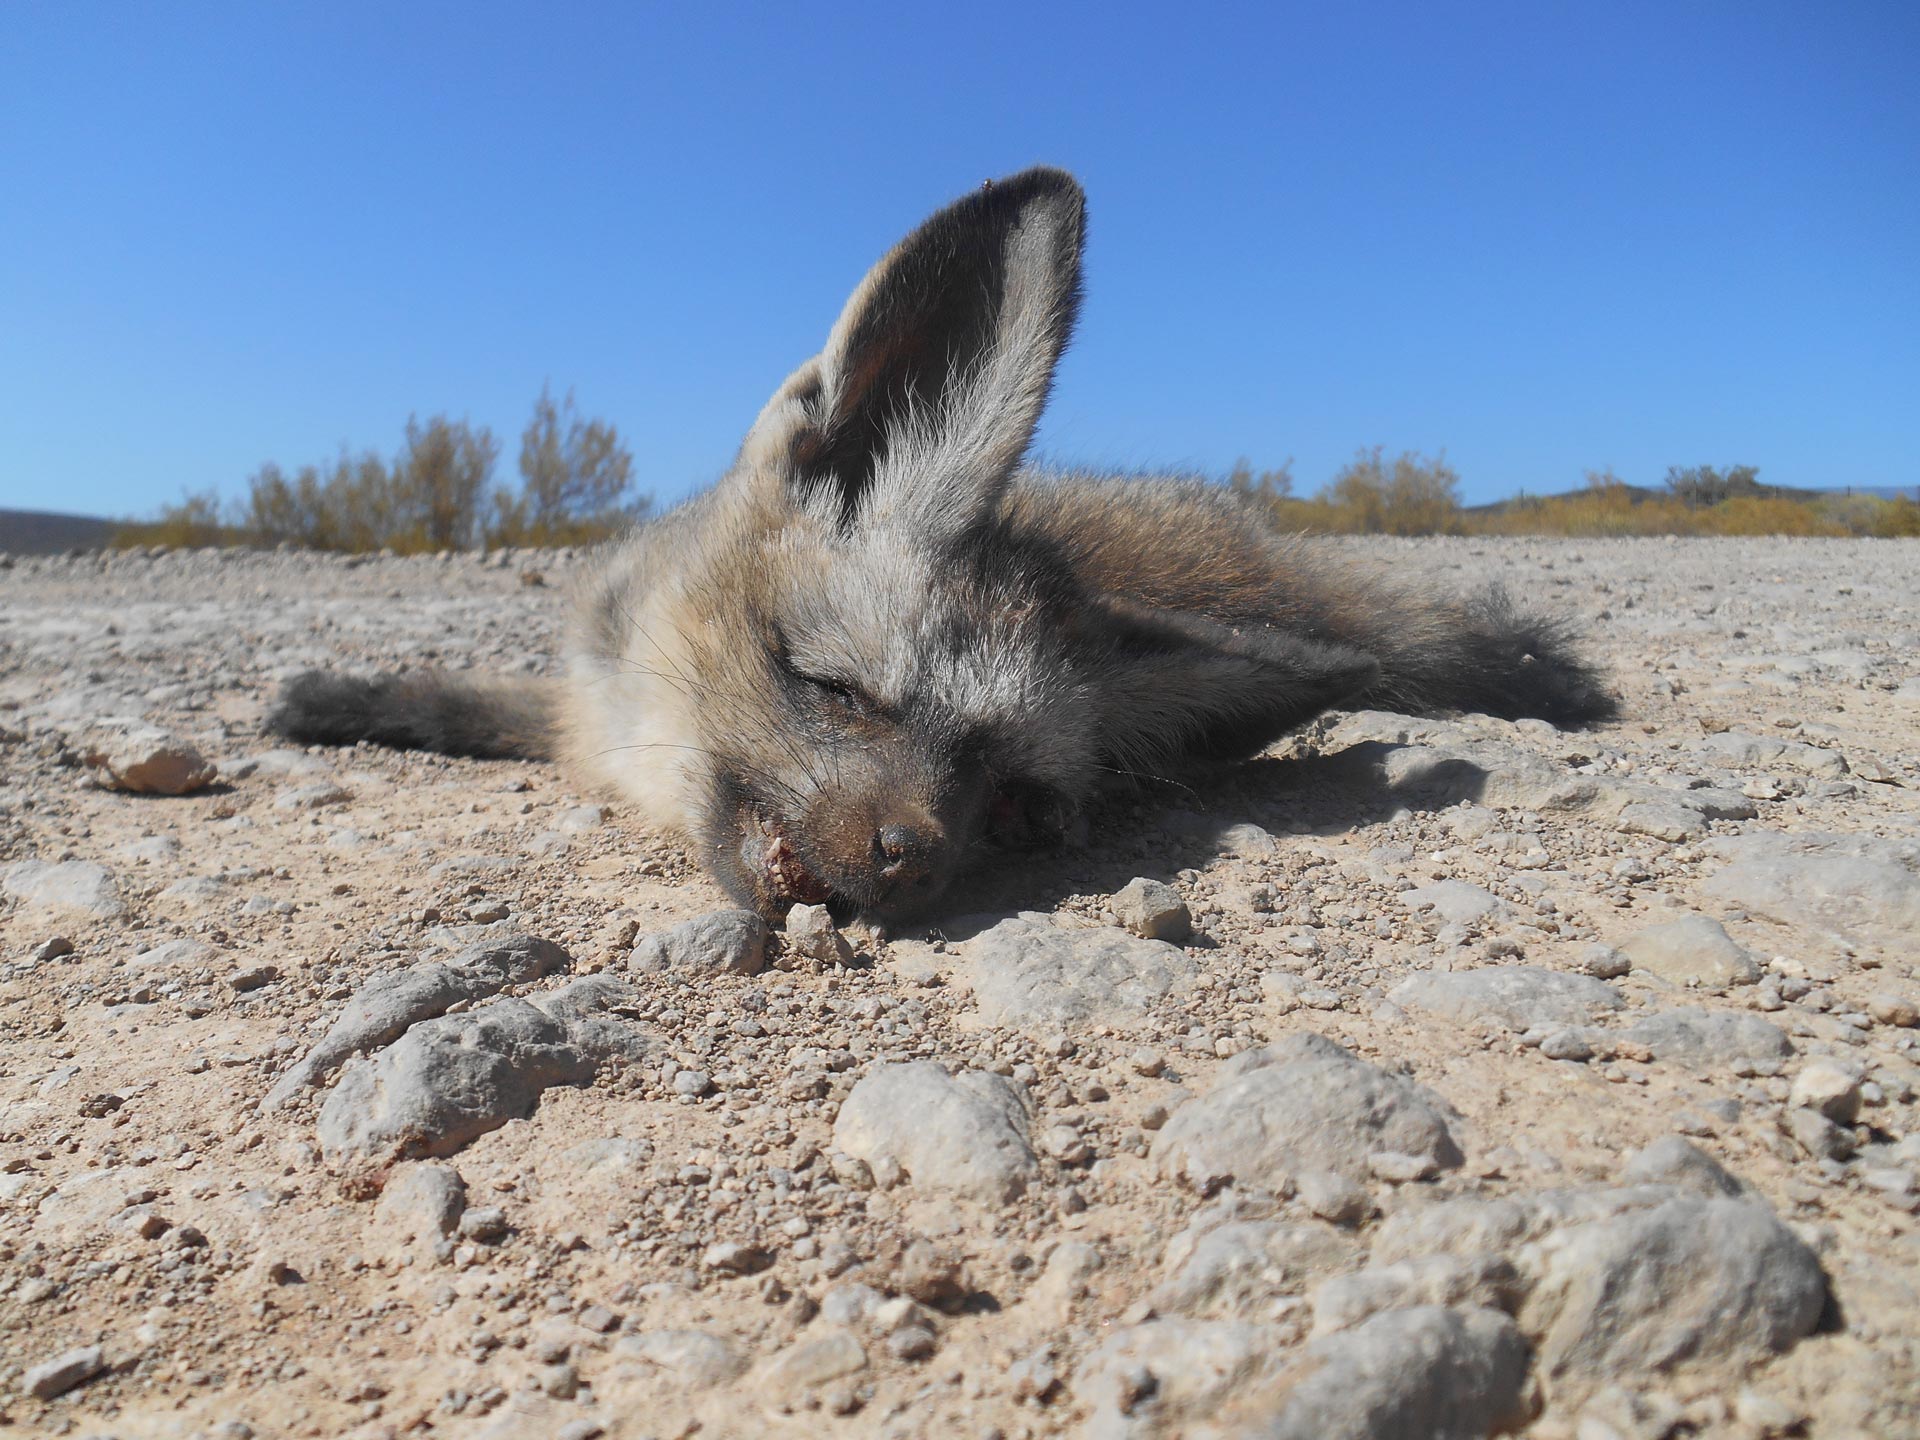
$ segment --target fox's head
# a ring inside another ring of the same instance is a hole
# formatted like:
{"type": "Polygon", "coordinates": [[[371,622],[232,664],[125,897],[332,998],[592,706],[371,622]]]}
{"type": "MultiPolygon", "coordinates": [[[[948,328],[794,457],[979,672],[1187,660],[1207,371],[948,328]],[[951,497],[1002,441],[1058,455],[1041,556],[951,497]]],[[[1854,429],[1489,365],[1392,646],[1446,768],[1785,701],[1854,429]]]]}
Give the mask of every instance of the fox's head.
{"type": "Polygon", "coordinates": [[[777,918],[794,902],[827,903],[837,915],[897,921],[927,908],[986,843],[1044,844],[1106,771],[1145,772],[1196,757],[1239,757],[1373,679],[1371,658],[1257,624],[1246,626],[1155,601],[1154,588],[1113,577],[1091,594],[1089,548],[1140,536],[1142,569],[1190,563],[1161,543],[1156,515],[1050,514],[1046,487],[1009,484],[1028,447],[1078,307],[1084,214],[1080,187],[1059,170],[1033,169],[992,184],[939,212],[882,259],[855,291],[821,351],[781,385],[748,434],[734,468],[713,490],[647,528],[628,580],[612,579],[596,609],[601,670],[639,686],[629,702],[649,717],[634,750],[648,770],[628,787],[692,834],[708,867],[739,900],[777,918]]]}
{"type": "Polygon", "coordinates": [[[1072,571],[1051,549],[1011,537],[998,513],[1003,490],[1027,448],[1076,313],[1083,228],[1083,192],[1068,174],[1039,168],[990,185],[938,213],[884,258],[855,291],[821,353],[787,379],[748,434],[735,468],[701,507],[697,562],[684,566],[672,604],[675,656],[700,756],[690,824],[712,870],[739,899],[775,916],[797,901],[828,903],[838,914],[897,919],[927,906],[983,841],[1031,839],[1056,825],[1086,788],[1094,765],[1093,709],[1071,654],[1072,571]]]}

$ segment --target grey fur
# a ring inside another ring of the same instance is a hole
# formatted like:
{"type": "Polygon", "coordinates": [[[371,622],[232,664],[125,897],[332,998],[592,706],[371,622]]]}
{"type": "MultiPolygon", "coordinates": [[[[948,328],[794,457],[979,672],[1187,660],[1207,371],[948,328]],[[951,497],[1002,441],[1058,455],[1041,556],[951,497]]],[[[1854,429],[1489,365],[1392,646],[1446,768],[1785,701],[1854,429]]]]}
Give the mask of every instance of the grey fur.
{"type": "MultiPolygon", "coordinates": [[[[583,587],[559,717],[545,742],[528,737],[525,691],[498,702],[464,690],[477,723],[456,728],[468,754],[560,751],[625,790],[655,822],[682,832],[738,900],[776,917],[799,899],[889,919],[926,907],[987,841],[1029,842],[1047,835],[1104,780],[1244,757],[1333,705],[1369,702],[1417,712],[1469,708],[1578,723],[1609,717],[1615,705],[1556,622],[1521,615],[1496,592],[1465,601],[1403,584],[1271,530],[1227,491],[1188,482],[1043,475],[1019,469],[1078,308],[1084,215],[1080,188],[1064,172],[1036,168],[943,209],[884,258],[850,299],[822,354],[796,370],[759,416],[726,478],[613,547],[583,587]],[[513,722],[495,751],[473,743],[488,714],[513,722]]],[[[340,682],[302,678],[276,722],[295,738],[431,744],[423,713],[448,730],[445,680],[384,681],[356,729],[340,682]]]]}

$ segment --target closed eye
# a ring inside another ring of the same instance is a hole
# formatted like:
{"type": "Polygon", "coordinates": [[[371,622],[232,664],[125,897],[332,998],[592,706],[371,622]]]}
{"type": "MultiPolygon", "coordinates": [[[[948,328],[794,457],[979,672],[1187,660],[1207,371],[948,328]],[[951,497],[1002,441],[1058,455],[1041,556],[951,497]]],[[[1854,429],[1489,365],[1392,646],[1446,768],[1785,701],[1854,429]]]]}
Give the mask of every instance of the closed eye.
{"type": "Polygon", "coordinates": [[[795,678],[836,703],[861,714],[877,714],[882,708],[879,702],[855,685],[833,677],[812,674],[795,669],[789,671],[795,678]]]}
{"type": "Polygon", "coordinates": [[[807,688],[826,700],[859,714],[870,715],[883,713],[886,707],[854,683],[834,676],[819,674],[801,669],[794,659],[785,632],[776,626],[773,637],[773,657],[780,670],[792,681],[807,688]]]}

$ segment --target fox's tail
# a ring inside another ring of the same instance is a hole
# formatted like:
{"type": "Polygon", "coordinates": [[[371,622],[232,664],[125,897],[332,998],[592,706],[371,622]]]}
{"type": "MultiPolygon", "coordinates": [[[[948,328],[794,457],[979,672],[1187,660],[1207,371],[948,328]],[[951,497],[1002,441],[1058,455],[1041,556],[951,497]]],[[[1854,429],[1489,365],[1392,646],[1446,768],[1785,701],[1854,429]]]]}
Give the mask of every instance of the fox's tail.
{"type": "Polygon", "coordinates": [[[303,743],[346,745],[367,741],[384,746],[476,758],[552,759],[557,754],[558,688],[554,682],[500,677],[468,678],[441,671],[362,678],[309,670],[287,682],[265,725],[270,732],[303,743]]]}
{"type": "Polygon", "coordinates": [[[1574,627],[1566,621],[1519,609],[1503,589],[1495,585],[1470,598],[1436,600],[1418,596],[1363,609],[1364,647],[1381,662],[1381,676],[1358,703],[1414,714],[1476,711],[1513,719],[1537,716],[1564,728],[1615,719],[1620,707],[1598,670],[1581,656],[1574,627]]]}

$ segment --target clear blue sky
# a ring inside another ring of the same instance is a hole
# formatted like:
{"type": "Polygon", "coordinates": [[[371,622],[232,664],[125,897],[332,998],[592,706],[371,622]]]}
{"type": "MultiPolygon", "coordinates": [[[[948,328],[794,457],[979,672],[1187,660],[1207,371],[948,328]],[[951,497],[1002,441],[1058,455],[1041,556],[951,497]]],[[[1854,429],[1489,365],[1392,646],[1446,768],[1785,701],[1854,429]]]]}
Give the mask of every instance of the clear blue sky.
{"type": "Polygon", "coordinates": [[[1177,6],[366,3],[19,3],[0,5],[0,505],[141,514],[193,487],[236,494],[261,461],[323,461],[345,445],[393,450],[409,413],[465,416],[500,435],[507,478],[532,400],[547,379],[629,437],[645,484],[668,499],[719,474],[766,394],[818,344],[863,269],[923,214],[988,177],[1041,161],[1073,169],[1090,190],[1089,297],[1040,445],[1063,461],[1224,471],[1242,454],[1261,467],[1292,455],[1301,488],[1313,488],[1362,445],[1447,452],[1472,499],[1572,487],[1594,466],[1654,484],[1670,463],[1749,462],[1788,485],[1914,484],[1920,471],[1920,6],[1898,3],[1584,3],[1177,6]]]}

